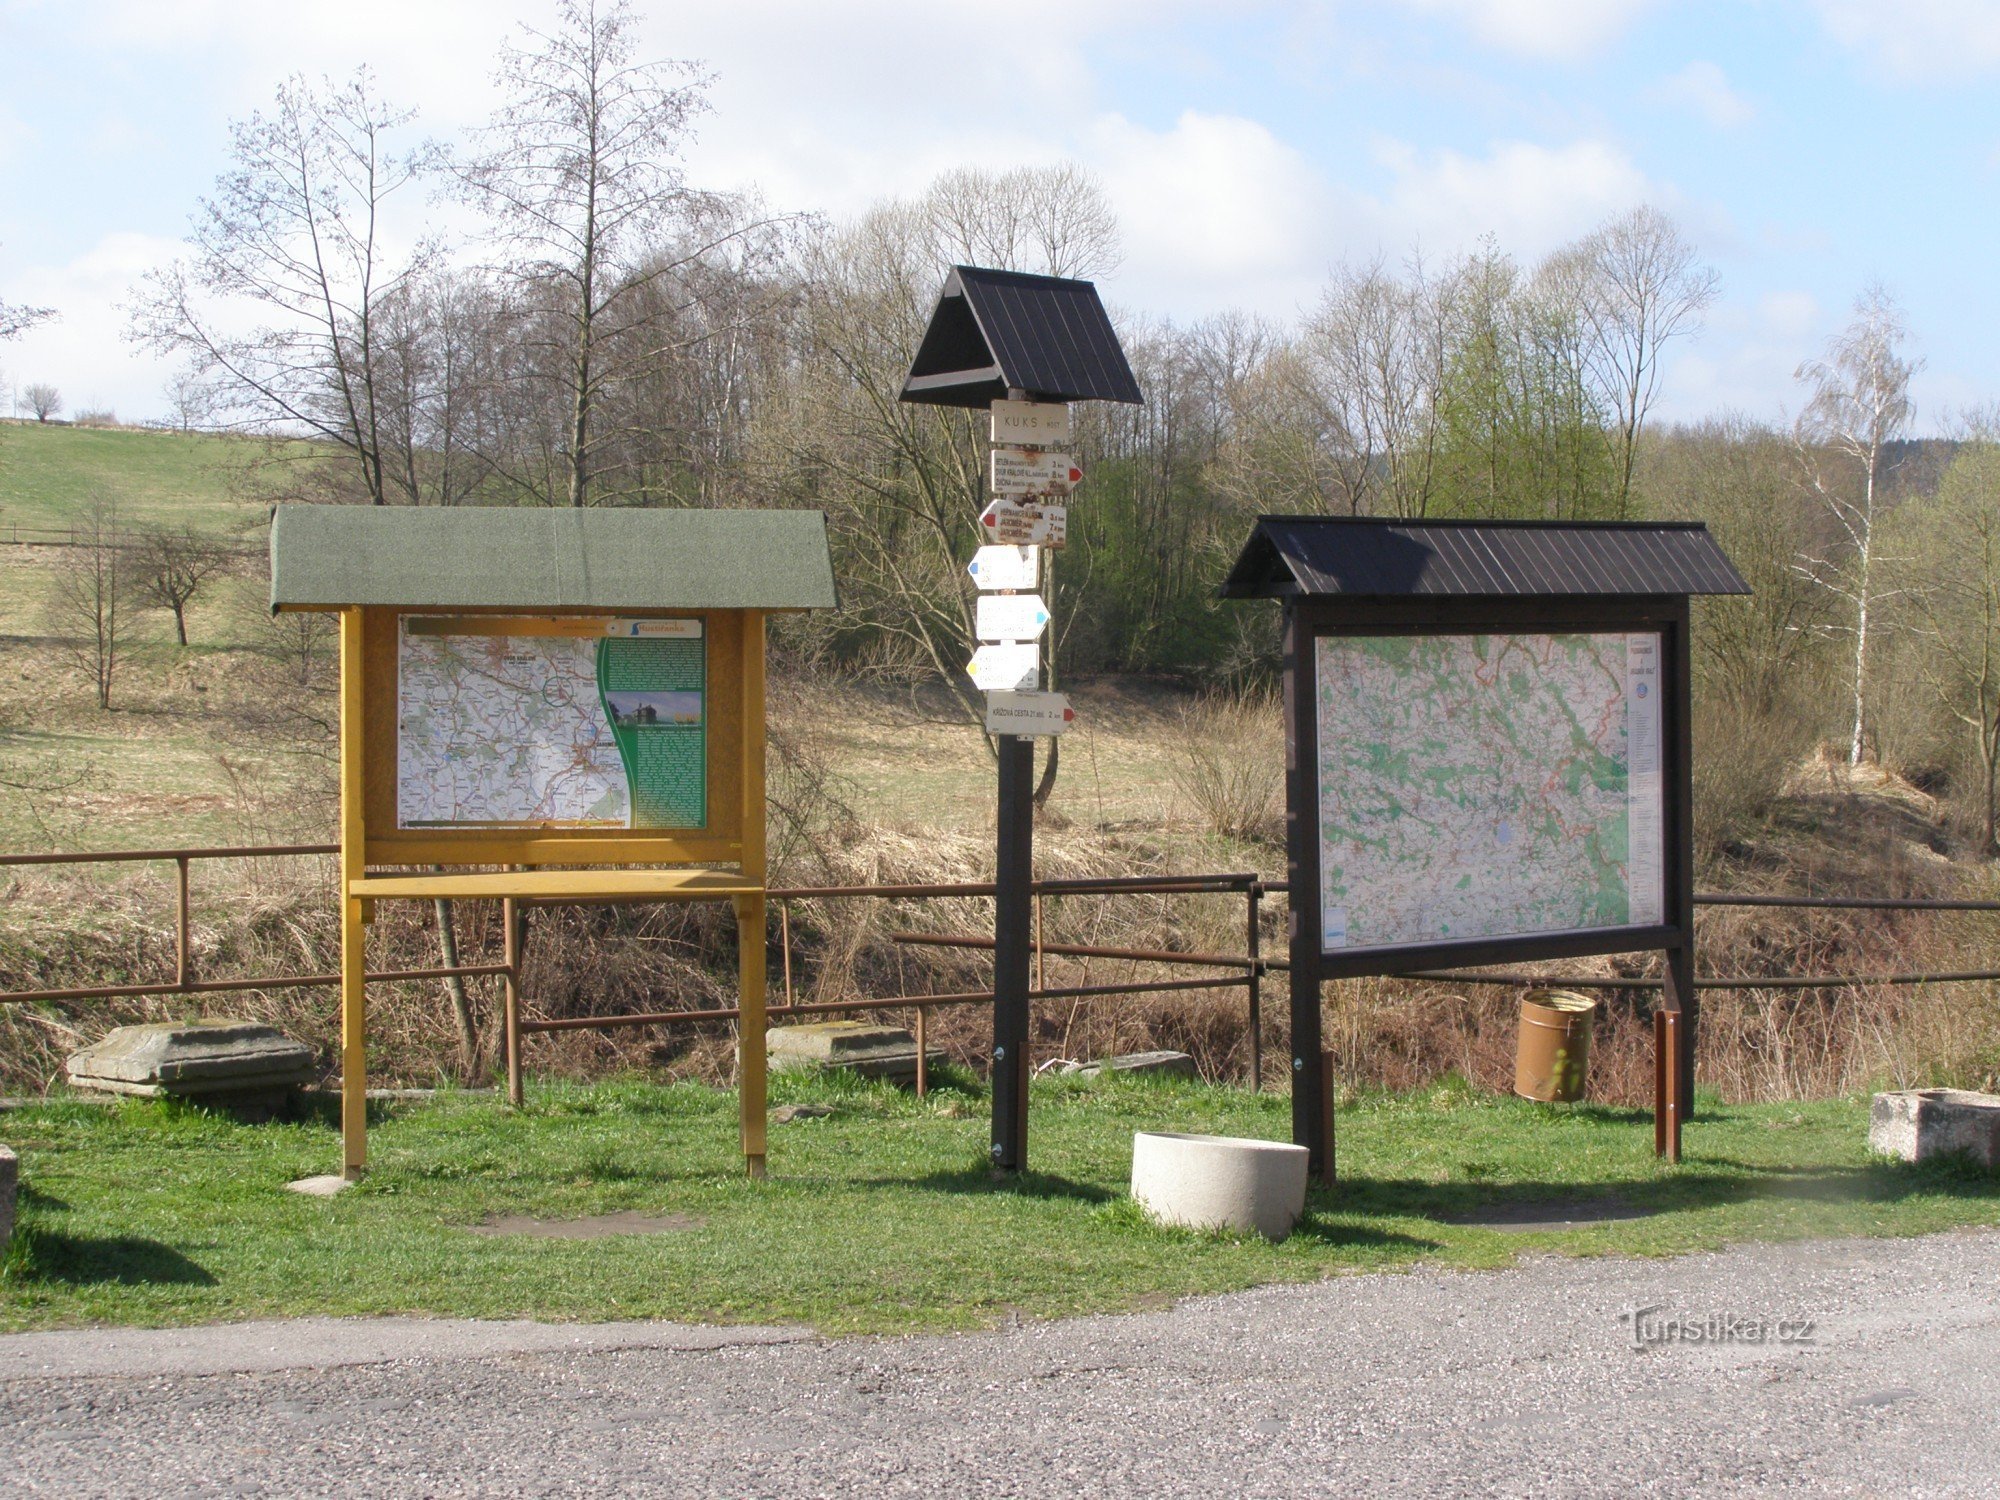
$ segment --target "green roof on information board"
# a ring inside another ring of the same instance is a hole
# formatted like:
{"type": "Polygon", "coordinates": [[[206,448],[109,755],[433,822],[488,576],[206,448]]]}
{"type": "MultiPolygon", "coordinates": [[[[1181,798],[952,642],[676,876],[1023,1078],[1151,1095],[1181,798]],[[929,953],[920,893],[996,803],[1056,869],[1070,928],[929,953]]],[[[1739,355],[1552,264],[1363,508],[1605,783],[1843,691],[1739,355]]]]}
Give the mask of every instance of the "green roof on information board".
{"type": "Polygon", "coordinates": [[[284,504],[273,509],[271,531],[271,608],[334,608],[354,605],[552,609],[727,609],[796,610],[838,607],[823,513],[816,510],[399,508],[284,504]]]}

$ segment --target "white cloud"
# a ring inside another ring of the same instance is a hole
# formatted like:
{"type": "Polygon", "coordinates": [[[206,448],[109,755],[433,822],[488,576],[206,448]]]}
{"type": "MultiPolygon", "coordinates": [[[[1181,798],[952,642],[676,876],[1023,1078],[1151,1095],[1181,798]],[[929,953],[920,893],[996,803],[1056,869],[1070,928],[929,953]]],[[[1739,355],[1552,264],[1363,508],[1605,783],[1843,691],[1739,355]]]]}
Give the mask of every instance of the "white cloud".
{"type": "Polygon", "coordinates": [[[1749,303],[1724,301],[1711,311],[1701,339],[1676,345],[1663,376],[1659,419],[1683,421],[1738,411],[1763,421],[1782,422],[1798,402],[1797,365],[1817,351],[1824,339],[1825,308],[1810,291],[1794,288],[1769,291],[1749,303]]]}
{"type": "Polygon", "coordinates": [[[1377,155],[1396,179],[1378,207],[1383,226],[1404,243],[1419,241],[1429,250],[1462,251],[1490,233],[1504,250],[1527,260],[1540,256],[1624,211],[1648,202],[1669,208],[1677,195],[1650,180],[1626,154],[1604,141],[1584,140],[1556,148],[1520,141],[1498,142],[1482,157],[1445,149],[1422,152],[1402,142],[1384,142],[1377,155]]]}
{"type": "Polygon", "coordinates": [[[1713,62],[1698,59],[1661,81],[1651,92],[1653,97],[1666,103],[1687,109],[1719,130],[1745,126],[1755,118],[1755,108],[1731,86],[1723,70],[1713,62]]]}
{"type": "Polygon", "coordinates": [[[1828,33],[1860,56],[1864,66],[1880,61],[1897,77],[1909,81],[1935,78],[1964,79],[2000,69],[2000,8],[1990,0],[1899,0],[1894,5],[1881,0],[1812,0],[1828,33]]]}
{"type": "Polygon", "coordinates": [[[82,255],[61,266],[20,266],[9,272],[9,300],[56,309],[58,320],[35,328],[0,351],[16,382],[44,381],[58,386],[69,409],[112,408],[125,420],[144,420],[165,410],[161,390],[171,366],[122,341],[127,319],[119,306],[145,271],[170,260],[180,249],[178,242],[151,235],[117,231],[104,236],[82,255]]]}
{"type": "Polygon", "coordinates": [[[1654,0],[1400,0],[1408,9],[1447,16],[1470,28],[1477,40],[1503,51],[1533,58],[1573,61],[1593,55],[1620,36],[1654,0]]]}

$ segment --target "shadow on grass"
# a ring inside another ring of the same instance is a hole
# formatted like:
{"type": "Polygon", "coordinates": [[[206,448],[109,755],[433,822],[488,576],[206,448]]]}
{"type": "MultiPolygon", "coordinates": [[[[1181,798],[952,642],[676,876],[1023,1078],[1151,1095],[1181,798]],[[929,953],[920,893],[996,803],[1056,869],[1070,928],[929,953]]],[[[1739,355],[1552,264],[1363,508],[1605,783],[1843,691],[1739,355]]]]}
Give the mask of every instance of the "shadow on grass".
{"type": "Polygon", "coordinates": [[[853,1185],[926,1189],[948,1193],[981,1196],[1008,1196],[1045,1200],[1065,1200],[1099,1205],[1123,1196],[1099,1185],[1081,1182],[1056,1174],[1029,1170],[1012,1176],[1001,1176],[984,1164],[957,1170],[943,1170],[922,1175],[878,1179],[853,1185]]]}
{"type": "Polygon", "coordinates": [[[22,1225],[17,1231],[17,1256],[9,1256],[23,1280],[77,1287],[112,1284],[130,1286],[163,1285],[214,1286],[217,1279],[198,1263],[159,1241],[134,1237],[97,1238],[22,1225]]]}
{"type": "Polygon", "coordinates": [[[1539,1227],[1542,1222],[1606,1223],[1755,1202],[1894,1203],[1913,1196],[1945,1196],[1975,1200],[2000,1200],[2000,1176],[1959,1161],[1912,1166],[1896,1163],[1843,1166],[1785,1167],[1714,1158],[1715,1171],[1687,1167],[1667,1178],[1450,1183],[1345,1175],[1334,1189],[1314,1188],[1310,1202],[1323,1211],[1492,1227],[1539,1227]]]}

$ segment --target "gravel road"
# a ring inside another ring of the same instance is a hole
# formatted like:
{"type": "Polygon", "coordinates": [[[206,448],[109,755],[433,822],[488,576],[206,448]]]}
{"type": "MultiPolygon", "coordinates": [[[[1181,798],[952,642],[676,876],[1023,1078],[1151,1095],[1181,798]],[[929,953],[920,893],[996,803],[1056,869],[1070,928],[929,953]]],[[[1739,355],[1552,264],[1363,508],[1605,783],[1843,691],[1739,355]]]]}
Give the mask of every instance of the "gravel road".
{"type": "Polygon", "coordinates": [[[1173,1495],[2000,1494],[2000,1231],[1965,1231],[1920,1239],[1753,1246],[1668,1261],[1539,1259],[1499,1273],[1388,1273],[1197,1300],[1154,1313],[1024,1325],[977,1335],[827,1340],[794,1330],[389,1320],[309,1320],[161,1332],[85,1331],[0,1337],[0,1490],[31,1494],[264,1494],[1173,1495]]]}

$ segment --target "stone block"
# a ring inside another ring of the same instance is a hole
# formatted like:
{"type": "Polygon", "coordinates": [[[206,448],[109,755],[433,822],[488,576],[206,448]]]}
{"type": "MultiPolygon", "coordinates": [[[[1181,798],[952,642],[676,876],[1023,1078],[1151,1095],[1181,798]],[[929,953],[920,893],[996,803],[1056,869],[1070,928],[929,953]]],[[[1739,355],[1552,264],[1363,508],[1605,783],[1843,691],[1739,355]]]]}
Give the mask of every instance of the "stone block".
{"type": "Polygon", "coordinates": [[[4,1250],[10,1242],[15,1220],[18,1186],[18,1162],[16,1153],[10,1148],[0,1144],[0,1252],[4,1250]]]}
{"type": "Polygon", "coordinates": [[[1963,1153],[1986,1169],[2000,1168],[2000,1095],[1962,1090],[1939,1088],[1875,1094],[1868,1141],[1873,1151],[1911,1162],[1921,1162],[1944,1154],[1963,1153]]]}
{"type": "Polygon", "coordinates": [[[1062,1070],[1065,1075],[1094,1076],[1104,1072],[1140,1074],[1193,1079],[1199,1075],[1192,1055],[1180,1051],[1160,1050],[1117,1055],[1088,1062],[1072,1064],[1062,1070]]]}
{"type": "Polygon", "coordinates": [[[1309,1154],[1303,1146],[1264,1140],[1162,1132],[1143,1132],[1135,1134],[1131,1186],[1132,1197],[1160,1223],[1193,1228],[1255,1231],[1274,1241],[1287,1237],[1304,1208],[1309,1154]]]}
{"type": "MultiPolygon", "coordinates": [[[[903,1082],[915,1079],[917,1052],[914,1036],[908,1029],[851,1021],[830,1022],[771,1028],[767,1033],[767,1055],[772,1069],[819,1067],[845,1069],[867,1077],[903,1082]]],[[[935,1051],[930,1056],[930,1066],[941,1064],[943,1056],[935,1051]]]]}
{"type": "Polygon", "coordinates": [[[71,1085],[80,1089],[144,1096],[172,1096],[199,1100],[236,1101],[281,1096],[316,1077],[317,1065],[311,1049],[266,1024],[224,1019],[120,1027],[68,1058],[66,1068],[71,1085]]]}

